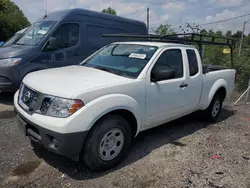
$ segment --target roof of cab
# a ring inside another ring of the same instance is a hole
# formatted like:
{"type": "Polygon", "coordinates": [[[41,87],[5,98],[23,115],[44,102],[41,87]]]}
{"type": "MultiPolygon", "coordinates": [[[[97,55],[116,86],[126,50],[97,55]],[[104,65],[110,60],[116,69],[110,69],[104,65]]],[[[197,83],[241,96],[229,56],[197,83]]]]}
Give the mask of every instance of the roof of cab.
{"type": "Polygon", "coordinates": [[[195,46],[182,44],[176,43],[159,42],[138,42],[134,41],[136,42],[116,42],[113,44],[131,44],[140,45],[153,46],[157,46],[158,48],[167,47],[182,47],[195,48],[195,46]]]}
{"type": "Polygon", "coordinates": [[[44,20],[61,21],[75,21],[79,15],[82,15],[90,17],[94,17],[111,20],[122,22],[127,22],[127,23],[139,25],[143,26],[147,25],[143,22],[131,19],[105,13],[83,9],[77,8],[75,9],[68,9],[56,11],[49,14],[47,16],[44,20]]]}

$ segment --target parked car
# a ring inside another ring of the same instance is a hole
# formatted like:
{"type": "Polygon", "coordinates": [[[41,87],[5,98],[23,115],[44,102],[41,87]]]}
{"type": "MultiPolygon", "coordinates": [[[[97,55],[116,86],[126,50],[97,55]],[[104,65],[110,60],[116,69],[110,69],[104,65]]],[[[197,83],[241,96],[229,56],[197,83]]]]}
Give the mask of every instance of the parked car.
{"type": "Polygon", "coordinates": [[[102,47],[117,40],[116,38],[103,38],[102,34],[128,33],[143,34],[147,32],[145,23],[138,21],[120,17],[118,16],[81,9],[68,9],[70,10],[65,10],[54,12],[30,26],[18,41],[11,45],[0,48],[0,91],[14,91],[18,89],[24,76],[31,72],[44,69],[66,66],[78,64],[87,57],[102,47]]]}
{"type": "Polygon", "coordinates": [[[92,170],[104,170],[112,167],[121,161],[130,148],[132,138],[136,137],[141,132],[199,110],[201,110],[207,120],[216,121],[221,111],[222,103],[227,96],[231,94],[234,88],[235,69],[206,69],[206,73],[203,73],[203,68],[198,50],[192,46],[180,44],[157,42],[117,42],[106,46],[95,53],[78,65],[35,72],[27,75],[24,79],[20,89],[14,96],[14,104],[21,130],[34,141],[42,145],[49,150],[55,153],[69,157],[75,160],[83,160],[92,170]]]}
{"type": "Polygon", "coordinates": [[[3,43],[2,47],[10,46],[10,45],[14,44],[20,39],[22,35],[28,28],[27,26],[26,28],[24,28],[16,32],[9,40],[4,43],[3,43]]]}

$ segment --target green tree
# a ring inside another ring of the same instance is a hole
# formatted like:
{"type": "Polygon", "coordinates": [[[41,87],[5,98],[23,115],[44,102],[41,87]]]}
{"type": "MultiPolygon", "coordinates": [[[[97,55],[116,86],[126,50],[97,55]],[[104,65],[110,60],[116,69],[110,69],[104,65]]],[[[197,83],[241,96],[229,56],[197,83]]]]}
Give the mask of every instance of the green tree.
{"type": "Polygon", "coordinates": [[[214,35],[215,34],[213,30],[211,28],[208,32],[209,35],[214,35]]]}
{"type": "Polygon", "coordinates": [[[216,31],[215,35],[218,36],[222,37],[223,35],[222,31],[218,31],[220,30],[216,31]]]}
{"type": "Polygon", "coordinates": [[[226,37],[231,38],[232,36],[232,31],[230,30],[228,30],[225,35],[226,37]]]}
{"type": "Polygon", "coordinates": [[[232,35],[233,38],[237,38],[237,39],[241,38],[242,34],[242,31],[237,31],[236,33],[232,35]]]}
{"type": "Polygon", "coordinates": [[[206,29],[202,29],[200,32],[200,34],[205,34],[203,35],[207,34],[207,30],[206,29]]]}
{"type": "Polygon", "coordinates": [[[15,34],[15,32],[24,28],[30,25],[29,21],[27,19],[17,5],[15,5],[12,1],[8,0],[0,0],[0,41],[4,41],[6,40],[15,34]]]}
{"type": "Polygon", "coordinates": [[[106,8],[108,9],[103,9],[102,12],[105,13],[116,15],[117,15],[116,11],[110,7],[106,8]]]}
{"type": "MultiPolygon", "coordinates": [[[[242,56],[238,57],[239,45],[239,39],[241,38],[242,32],[238,31],[234,33],[230,30],[228,31],[224,34],[220,31],[214,32],[213,30],[209,30],[207,34],[208,35],[219,36],[223,36],[233,38],[237,41],[236,46],[236,47],[233,52],[234,60],[234,67],[232,68],[235,68],[237,72],[237,83],[238,89],[243,90],[247,89],[248,82],[250,75],[250,34],[244,37],[242,48],[241,55],[242,56]]],[[[203,63],[208,64],[218,65],[220,66],[231,67],[231,63],[230,56],[229,54],[223,54],[223,49],[229,47],[223,46],[206,45],[205,50],[204,56],[203,63]]]]}
{"type": "Polygon", "coordinates": [[[165,25],[161,24],[155,31],[155,32],[157,35],[161,35],[174,34],[175,32],[171,29],[171,25],[166,23],[165,25]]]}

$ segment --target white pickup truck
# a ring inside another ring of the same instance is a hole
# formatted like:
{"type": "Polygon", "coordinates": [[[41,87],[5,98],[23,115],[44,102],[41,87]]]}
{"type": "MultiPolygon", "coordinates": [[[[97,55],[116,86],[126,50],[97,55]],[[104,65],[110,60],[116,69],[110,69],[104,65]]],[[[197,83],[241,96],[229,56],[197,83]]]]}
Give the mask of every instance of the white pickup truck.
{"type": "Polygon", "coordinates": [[[52,152],[77,160],[82,160],[93,170],[102,170],[110,168],[119,163],[128,151],[130,147],[132,138],[137,136],[140,132],[184,116],[196,111],[203,111],[204,118],[211,121],[216,121],[221,111],[222,103],[227,96],[231,94],[234,88],[236,70],[230,69],[203,68],[198,50],[194,46],[180,44],[159,42],[117,42],[104,47],[85,60],[79,65],[40,71],[28,74],[24,79],[20,88],[14,96],[14,104],[19,126],[33,142],[37,142],[52,152]]]}

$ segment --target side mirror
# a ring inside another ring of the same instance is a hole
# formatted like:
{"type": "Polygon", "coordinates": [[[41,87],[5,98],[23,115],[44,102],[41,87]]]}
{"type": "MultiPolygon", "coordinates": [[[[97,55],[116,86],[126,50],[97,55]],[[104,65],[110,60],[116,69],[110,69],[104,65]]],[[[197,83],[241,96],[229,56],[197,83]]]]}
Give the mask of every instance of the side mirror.
{"type": "Polygon", "coordinates": [[[50,51],[58,49],[58,45],[57,40],[55,37],[50,37],[47,44],[47,50],[51,50],[50,51]]]}
{"type": "Polygon", "coordinates": [[[152,72],[151,73],[151,81],[154,82],[160,81],[163,80],[171,79],[175,78],[175,74],[174,70],[168,67],[164,66],[159,66],[161,67],[157,67],[153,68],[152,72]]]}

